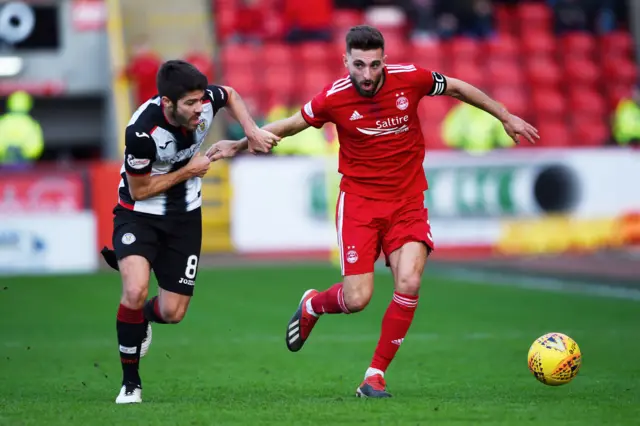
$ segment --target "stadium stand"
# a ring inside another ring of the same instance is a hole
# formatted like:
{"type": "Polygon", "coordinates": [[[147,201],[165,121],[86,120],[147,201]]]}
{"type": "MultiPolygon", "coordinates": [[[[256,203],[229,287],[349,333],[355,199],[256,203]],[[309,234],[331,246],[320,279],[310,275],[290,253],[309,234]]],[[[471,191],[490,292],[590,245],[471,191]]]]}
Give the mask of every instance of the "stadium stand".
{"type": "MultiPolygon", "coordinates": [[[[540,146],[589,146],[606,144],[610,139],[609,118],[621,98],[628,97],[637,79],[633,40],[621,15],[604,26],[598,17],[609,10],[585,11],[584,16],[592,20],[579,25],[565,23],[563,0],[535,1],[456,2],[477,4],[474,10],[435,8],[431,28],[421,20],[414,22],[413,16],[420,16],[419,4],[446,2],[356,2],[367,7],[342,9],[326,0],[305,2],[306,13],[332,14],[327,28],[321,19],[306,24],[314,26],[308,38],[298,37],[290,44],[292,30],[302,25],[288,3],[301,3],[296,0],[212,0],[212,7],[217,39],[222,50],[216,59],[222,71],[221,80],[236,87],[241,93],[252,97],[260,115],[267,116],[270,109],[283,104],[298,105],[307,100],[325,84],[345,73],[341,61],[344,33],[350,26],[366,23],[378,26],[385,33],[389,62],[410,62],[466,80],[487,90],[517,114],[521,114],[540,128],[544,141],[540,146]],[[485,10],[490,11],[492,29],[487,36],[485,10]],[[457,19],[457,30],[451,30],[451,19],[457,19]],[[413,8],[393,6],[401,3],[411,4],[413,8]],[[422,32],[416,32],[416,26],[422,26],[422,32]]],[[[441,141],[439,124],[454,102],[429,99],[429,106],[422,108],[424,131],[429,149],[447,149],[441,141]]]]}

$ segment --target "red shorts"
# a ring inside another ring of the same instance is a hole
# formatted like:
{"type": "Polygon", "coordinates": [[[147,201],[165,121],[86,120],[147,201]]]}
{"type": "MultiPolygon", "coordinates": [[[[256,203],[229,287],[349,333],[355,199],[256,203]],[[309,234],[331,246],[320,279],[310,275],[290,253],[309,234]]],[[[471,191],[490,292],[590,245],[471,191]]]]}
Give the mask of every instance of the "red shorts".
{"type": "Polygon", "coordinates": [[[434,248],[428,216],[428,211],[424,206],[424,194],[402,200],[383,200],[371,199],[352,194],[341,192],[338,198],[336,213],[336,224],[341,265],[342,276],[357,275],[374,271],[374,264],[382,251],[389,266],[389,255],[407,243],[415,241],[425,243],[430,251],[434,248]]]}

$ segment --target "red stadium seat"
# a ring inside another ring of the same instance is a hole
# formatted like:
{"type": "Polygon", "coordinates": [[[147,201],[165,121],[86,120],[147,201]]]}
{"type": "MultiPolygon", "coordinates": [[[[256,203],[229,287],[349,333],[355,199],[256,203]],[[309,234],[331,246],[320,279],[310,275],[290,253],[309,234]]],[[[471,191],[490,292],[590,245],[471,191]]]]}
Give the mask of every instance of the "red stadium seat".
{"type": "Polygon", "coordinates": [[[563,120],[559,119],[547,119],[539,123],[536,127],[538,131],[540,138],[536,143],[536,146],[548,148],[557,147],[568,147],[572,145],[572,136],[569,128],[563,120]]]}
{"type": "Polygon", "coordinates": [[[328,67],[314,67],[305,69],[301,77],[302,78],[301,87],[305,93],[311,92],[316,93],[320,92],[324,87],[336,79],[334,75],[328,67]]]}
{"type": "Polygon", "coordinates": [[[500,84],[513,85],[523,84],[525,79],[522,69],[517,61],[509,60],[492,59],[486,65],[489,78],[496,82],[500,82],[500,84]]]}
{"type": "Polygon", "coordinates": [[[518,39],[510,35],[502,34],[501,35],[488,39],[485,44],[489,55],[494,58],[505,59],[510,59],[515,57],[518,55],[520,46],[519,45],[518,39]]]}
{"type": "Polygon", "coordinates": [[[632,57],[634,46],[632,35],[626,31],[616,31],[600,36],[600,48],[603,56],[624,57],[632,57]]]}
{"type": "Polygon", "coordinates": [[[441,121],[435,121],[429,119],[421,121],[421,128],[425,142],[425,148],[428,150],[447,150],[452,149],[447,146],[443,140],[442,135],[442,125],[441,121]]]}
{"type": "Polygon", "coordinates": [[[552,57],[543,56],[537,57],[533,56],[527,63],[526,70],[531,86],[543,86],[555,88],[559,86],[563,76],[562,72],[560,68],[552,57]]]}
{"type": "Polygon", "coordinates": [[[451,64],[450,70],[450,76],[463,80],[479,88],[486,88],[487,78],[486,74],[482,68],[470,61],[459,61],[451,64]]]}
{"type": "Polygon", "coordinates": [[[550,31],[553,25],[553,20],[552,11],[545,3],[538,3],[524,2],[516,5],[516,18],[521,30],[527,30],[528,28],[543,29],[550,31]]]}
{"type": "Polygon", "coordinates": [[[333,49],[331,43],[317,42],[306,42],[296,46],[294,51],[297,59],[301,60],[304,66],[326,66],[329,60],[338,58],[333,56],[332,53],[333,49]]]}
{"type": "Polygon", "coordinates": [[[544,56],[555,55],[557,40],[550,33],[540,32],[529,35],[526,37],[521,38],[521,43],[522,49],[525,55],[534,56],[540,55],[544,56]]]}
{"type": "Polygon", "coordinates": [[[636,64],[629,59],[623,58],[616,58],[610,57],[605,59],[604,64],[604,70],[606,78],[609,80],[630,85],[634,84],[636,82],[637,72],[636,64]]]}
{"type": "Polygon", "coordinates": [[[495,26],[498,34],[503,35],[510,34],[514,31],[515,14],[515,10],[512,6],[508,5],[497,4],[494,6],[495,10],[494,14],[495,22],[495,26]]]}
{"type": "Polygon", "coordinates": [[[251,67],[257,64],[260,52],[255,46],[242,44],[231,44],[223,47],[221,54],[223,68],[236,66],[245,67],[251,67]]]}
{"type": "Polygon", "coordinates": [[[225,84],[232,87],[244,96],[246,94],[259,92],[260,88],[255,75],[251,73],[241,72],[235,72],[231,71],[233,72],[226,73],[223,79],[225,84]]]}
{"type": "Polygon", "coordinates": [[[566,112],[566,101],[564,96],[559,92],[549,88],[543,87],[534,90],[531,99],[533,108],[540,122],[545,119],[552,118],[556,119],[564,116],[566,112]]]}
{"type": "Polygon", "coordinates": [[[610,130],[603,120],[594,120],[591,115],[582,116],[576,115],[572,121],[572,138],[574,146],[600,146],[605,144],[610,137],[610,130]]]}
{"type": "Polygon", "coordinates": [[[560,39],[561,50],[564,57],[592,57],[596,50],[596,41],[594,37],[588,33],[582,32],[573,32],[561,36],[560,39]]]}
{"type": "Polygon", "coordinates": [[[600,78],[600,68],[590,59],[582,57],[572,58],[570,57],[565,60],[565,74],[568,80],[567,84],[592,85],[597,84],[600,78]]]}
{"type": "Polygon", "coordinates": [[[283,64],[264,69],[260,74],[261,83],[267,91],[284,93],[282,95],[288,95],[298,88],[301,82],[299,82],[290,66],[287,64],[283,64]]]}
{"type": "Polygon", "coordinates": [[[530,109],[527,100],[527,94],[520,85],[508,86],[498,83],[496,86],[490,93],[494,99],[501,103],[512,113],[519,116],[525,115],[528,111],[530,109]]]}
{"type": "Polygon", "coordinates": [[[261,47],[260,51],[261,55],[261,59],[260,62],[261,66],[268,65],[274,65],[289,64],[293,56],[292,52],[292,48],[288,45],[283,43],[268,43],[261,47]]]}
{"type": "Polygon", "coordinates": [[[474,60],[480,55],[481,51],[481,47],[480,43],[476,40],[472,38],[464,37],[456,37],[449,42],[449,51],[451,56],[453,60],[458,60],[460,59],[468,61],[469,60],[474,60]]]}
{"type": "Polygon", "coordinates": [[[625,84],[614,84],[609,86],[606,94],[607,98],[608,106],[611,111],[616,108],[621,99],[629,98],[632,93],[632,86],[625,84]]]}
{"type": "Polygon", "coordinates": [[[430,70],[441,70],[443,65],[445,55],[443,46],[439,42],[419,43],[414,42],[409,49],[412,57],[408,57],[407,59],[414,64],[430,70]]]}
{"type": "Polygon", "coordinates": [[[354,9],[336,9],[333,13],[333,26],[334,32],[339,38],[343,39],[345,34],[348,29],[354,26],[359,25],[364,23],[364,14],[360,10],[354,9]]]}
{"type": "Polygon", "coordinates": [[[597,119],[607,115],[608,112],[608,108],[603,95],[594,89],[590,89],[582,87],[575,87],[570,91],[569,100],[569,105],[572,114],[591,115],[597,119]]]}

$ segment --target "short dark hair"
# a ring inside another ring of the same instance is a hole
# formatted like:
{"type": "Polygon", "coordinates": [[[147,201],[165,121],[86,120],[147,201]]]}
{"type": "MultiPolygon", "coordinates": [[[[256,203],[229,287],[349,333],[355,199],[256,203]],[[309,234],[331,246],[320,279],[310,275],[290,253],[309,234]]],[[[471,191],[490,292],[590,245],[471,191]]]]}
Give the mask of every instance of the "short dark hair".
{"type": "Polygon", "coordinates": [[[157,74],[156,83],[158,92],[161,97],[165,96],[175,103],[187,93],[196,90],[206,90],[208,84],[207,77],[191,64],[185,61],[179,60],[170,60],[163,63],[157,74]]]}
{"type": "Polygon", "coordinates": [[[384,52],[384,38],[381,32],[377,29],[371,26],[365,25],[351,27],[346,36],[346,47],[347,53],[350,53],[352,49],[367,50],[371,50],[382,49],[384,52]]]}

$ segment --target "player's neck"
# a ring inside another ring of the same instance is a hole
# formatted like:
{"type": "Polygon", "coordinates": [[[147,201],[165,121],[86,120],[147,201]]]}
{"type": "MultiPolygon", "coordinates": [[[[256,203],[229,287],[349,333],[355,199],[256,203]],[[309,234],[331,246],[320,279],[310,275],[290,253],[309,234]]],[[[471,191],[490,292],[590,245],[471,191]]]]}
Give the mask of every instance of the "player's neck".
{"type": "Polygon", "coordinates": [[[386,79],[386,72],[383,71],[382,76],[374,93],[374,95],[378,93],[380,91],[384,84],[386,79]]]}

